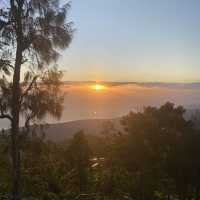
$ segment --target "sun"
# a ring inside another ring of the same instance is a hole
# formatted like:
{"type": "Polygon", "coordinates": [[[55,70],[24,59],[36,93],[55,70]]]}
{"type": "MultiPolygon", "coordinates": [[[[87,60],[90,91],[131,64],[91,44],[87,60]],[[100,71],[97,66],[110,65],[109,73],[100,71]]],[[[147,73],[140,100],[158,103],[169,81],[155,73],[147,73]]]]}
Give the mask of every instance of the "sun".
{"type": "Polygon", "coordinates": [[[91,88],[97,91],[105,90],[107,88],[103,85],[99,84],[94,84],[96,85],[92,85],[91,88]]]}

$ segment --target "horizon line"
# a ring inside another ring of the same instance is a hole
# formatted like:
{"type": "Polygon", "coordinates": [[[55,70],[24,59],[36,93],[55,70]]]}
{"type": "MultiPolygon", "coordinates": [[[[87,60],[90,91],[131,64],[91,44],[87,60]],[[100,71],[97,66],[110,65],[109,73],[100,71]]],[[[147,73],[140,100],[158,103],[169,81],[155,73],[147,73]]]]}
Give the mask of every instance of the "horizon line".
{"type": "Polygon", "coordinates": [[[106,81],[100,80],[102,81],[97,80],[99,81],[89,80],[80,80],[82,81],[76,80],[65,80],[61,82],[68,83],[106,83],[110,84],[108,83],[124,84],[200,84],[200,81],[185,82],[183,81],[174,81],[170,82],[166,81],[106,81]]]}

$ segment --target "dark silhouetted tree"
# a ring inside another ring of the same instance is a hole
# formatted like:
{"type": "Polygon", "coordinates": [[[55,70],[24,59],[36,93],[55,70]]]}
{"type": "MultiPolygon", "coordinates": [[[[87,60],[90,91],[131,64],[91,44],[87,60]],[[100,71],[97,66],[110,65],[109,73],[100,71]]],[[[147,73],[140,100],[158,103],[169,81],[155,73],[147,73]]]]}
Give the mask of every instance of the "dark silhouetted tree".
{"type": "Polygon", "coordinates": [[[72,37],[72,32],[71,23],[66,23],[66,15],[70,4],[61,5],[59,0],[6,0],[4,5],[0,3],[0,63],[1,77],[0,84],[1,88],[0,107],[0,118],[7,119],[11,122],[11,151],[13,170],[12,176],[13,181],[12,192],[12,198],[15,200],[21,199],[20,194],[20,136],[19,123],[21,114],[24,114],[26,122],[25,121],[26,128],[33,119],[45,117],[43,116],[48,113],[59,117],[62,110],[62,103],[63,97],[59,92],[58,87],[60,84],[61,73],[54,68],[52,71],[49,64],[55,63],[59,56],[59,51],[68,47],[72,37]],[[22,72],[25,74],[22,81],[22,72]]]}
{"type": "MultiPolygon", "coordinates": [[[[191,122],[186,120],[184,116],[185,111],[182,106],[176,107],[171,103],[167,103],[159,108],[153,107],[146,107],[142,113],[131,113],[127,116],[123,118],[122,123],[125,127],[125,129],[128,133],[126,140],[121,149],[121,157],[127,170],[132,173],[135,177],[136,182],[135,191],[133,191],[134,198],[139,199],[150,199],[155,198],[154,194],[155,190],[164,190],[165,194],[172,193],[174,192],[166,190],[173,187],[170,180],[173,180],[174,186],[180,195],[181,196],[186,193],[189,180],[188,174],[191,178],[191,171],[184,170],[184,167],[188,168],[189,162],[189,158],[186,158],[189,146],[188,142],[194,132],[191,122]],[[162,189],[163,183],[167,178],[168,182],[162,189]]],[[[180,199],[185,199],[185,197],[180,199]]]]}
{"type": "Polygon", "coordinates": [[[69,162],[71,163],[71,167],[73,168],[76,175],[77,184],[79,192],[82,192],[87,190],[89,177],[88,178],[89,173],[88,173],[90,165],[90,161],[89,160],[91,151],[90,150],[87,139],[82,131],[76,133],[73,138],[69,147],[68,153],[69,157],[69,162]]]}

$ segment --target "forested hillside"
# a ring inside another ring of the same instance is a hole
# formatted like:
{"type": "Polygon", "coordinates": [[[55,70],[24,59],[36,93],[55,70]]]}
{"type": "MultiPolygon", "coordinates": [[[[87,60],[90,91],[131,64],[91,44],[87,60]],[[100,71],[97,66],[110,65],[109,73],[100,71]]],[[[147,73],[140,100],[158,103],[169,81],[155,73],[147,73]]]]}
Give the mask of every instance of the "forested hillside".
{"type": "MultiPolygon", "coordinates": [[[[173,200],[177,199],[181,200],[192,199],[198,200],[200,193],[200,161],[197,155],[200,150],[200,131],[193,128],[193,122],[185,120],[184,115],[184,108],[180,106],[176,108],[172,103],[167,103],[159,108],[153,107],[147,107],[142,113],[131,113],[123,117],[121,123],[125,133],[120,132],[115,130],[111,123],[107,124],[100,136],[88,134],[87,132],[78,132],[70,139],[60,142],[49,141],[35,132],[30,135],[22,134],[21,137],[22,187],[23,188],[22,195],[24,199],[45,199],[49,200],[54,199],[100,199],[117,200],[130,199],[144,200],[148,199],[157,200],[173,200]]],[[[0,187],[1,199],[9,199],[11,165],[10,161],[9,142],[10,138],[5,134],[1,133],[1,139],[0,152],[1,156],[0,165],[0,187]]]]}

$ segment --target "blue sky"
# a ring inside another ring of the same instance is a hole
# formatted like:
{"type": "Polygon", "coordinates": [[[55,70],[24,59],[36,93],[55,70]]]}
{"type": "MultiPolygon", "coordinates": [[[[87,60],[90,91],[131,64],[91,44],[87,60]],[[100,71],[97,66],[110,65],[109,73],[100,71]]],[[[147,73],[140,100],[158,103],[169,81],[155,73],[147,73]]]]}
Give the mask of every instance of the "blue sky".
{"type": "Polygon", "coordinates": [[[71,0],[72,7],[69,13],[69,20],[72,20],[76,29],[73,41],[70,46],[70,48],[63,52],[63,55],[59,61],[59,65],[66,71],[65,76],[65,80],[88,80],[121,81],[142,81],[186,82],[191,82],[200,81],[200,0],[71,0]]]}

